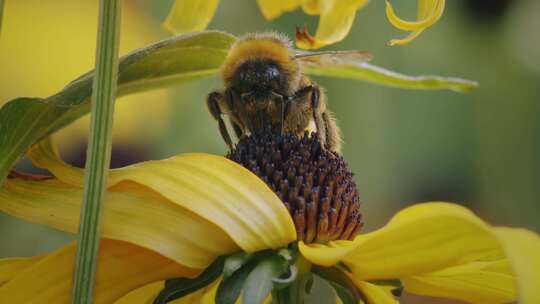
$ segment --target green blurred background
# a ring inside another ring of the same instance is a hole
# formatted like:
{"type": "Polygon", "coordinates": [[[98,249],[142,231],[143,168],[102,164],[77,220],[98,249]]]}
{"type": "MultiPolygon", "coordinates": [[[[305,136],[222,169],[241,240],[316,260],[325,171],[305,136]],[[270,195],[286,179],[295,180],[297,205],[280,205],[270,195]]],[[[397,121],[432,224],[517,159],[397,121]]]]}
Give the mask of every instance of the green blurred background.
{"type": "MultiPolygon", "coordinates": [[[[332,49],[365,49],[374,55],[374,64],[408,74],[431,74],[462,77],[479,81],[480,86],[476,91],[466,94],[444,91],[412,91],[382,87],[356,81],[315,78],[327,91],[330,109],[336,113],[345,138],[343,153],[355,173],[360,190],[367,231],[380,227],[400,208],[418,202],[440,200],[460,203],[470,208],[494,225],[521,226],[540,232],[540,34],[540,2],[535,0],[450,0],[442,19],[410,45],[391,47],[385,46],[386,40],[407,35],[395,30],[386,22],[383,0],[373,2],[358,13],[353,29],[346,39],[332,49]]],[[[0,40],[0,104],[18,96],[46,96],[59,90],[70,80],[93,67],[98,2],[85,0],[25,1],[8,1],[4,11],[4,23],[0,40]]],[[[216,123],[206,111],[205,94],[222,86],[217,77],[189,85],[128,97],[119,103],[115,120],[113,163],[116,167],[142,160],[164,158],[175,154],[194,151],[225,154],[226,147],[218,133],[216,123]]],[[[255,31],[276,30],[292,35],[295,25],[307,24],[313,33],[318,19],[296,11],[269,22],[263,19],[254,0],[225,0],[208,28],[224,30],[236,34],[255,31]]],[[[120,51],[124,53],[169,36],[160,26],[172,4],[172,0],[162,1],[124,1],[120,51]]],[[[29,224],[0,213],[0,257],[42,254],[67,242],[73,237],[39,225],[29,224]]],[[[83,165],[88,120],[83,120],[58,134],[64,157],[75,164],[83,165]]],[[[395,1],[399,15],[413,19],[415,10],[415,1],[395,1]]]]}

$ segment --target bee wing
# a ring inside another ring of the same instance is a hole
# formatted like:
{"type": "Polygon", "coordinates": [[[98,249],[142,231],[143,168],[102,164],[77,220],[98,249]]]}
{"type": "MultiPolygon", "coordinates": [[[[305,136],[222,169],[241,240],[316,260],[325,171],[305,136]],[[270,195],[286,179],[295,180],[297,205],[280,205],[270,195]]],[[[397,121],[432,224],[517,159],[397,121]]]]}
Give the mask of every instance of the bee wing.
{"type": "Polygon", "coordinates": [[[364,51],[351,50],[341,51],[326,51],[314,52],[298,50],[295,50],[295,54],[293,55],[293,59],[305,64],[311,65],[322,66],[345,65],[356,65],[360,63],[366,62],[372,59],[372,55],[368,52],[364,51]]]}

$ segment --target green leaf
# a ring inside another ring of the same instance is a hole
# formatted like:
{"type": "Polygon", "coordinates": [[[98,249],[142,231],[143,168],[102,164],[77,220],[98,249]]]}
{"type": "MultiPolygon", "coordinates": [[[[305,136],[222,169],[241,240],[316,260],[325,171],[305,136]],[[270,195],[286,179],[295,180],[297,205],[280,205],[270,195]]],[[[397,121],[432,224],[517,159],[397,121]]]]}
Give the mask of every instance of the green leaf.
{"type": "MultiPolygon", "coordinates": [[[[280,277],[272,279],[273,283],[272,297],[273,303],[286,304],[304,303],[306,294],[309,293],[308,288],[310,290],[313,279],[311,271],[312,264],[304,258],[298,251],[298,247],[294,246],[289,251],[290,254],[285,254],[285,258],[286,256],[294,258],[288,261],[288,271],[284,271],[280,277]],[[292,261],[294,264],[290,264],[292,261]]],[[[279,255],[284,256],[282,251],[279,255]]]]}
{"type": "MultiPolygon", "coordinates": [[[[119,64],[117,97],[167,85],[175,85],[197,80],[217,74],[231,44],[235,41],[235,37],[226,33],[215,31],[208,31],[174,37],[135,51],[121,58],[119,64]]],[[[90,100],[94,71],[80,77],[69,84],[61,91],[56,94],[46,98],[18,98],[7,103],[0,109],[0,184],[3,180],[8,171],[19,156],[40,139],[67,125],[88,112],[90,108],[90,100]]]]}
{"type": "Polygon", "coordinates": [[[157,296],[153,303],[156,304],[164,304],[189,294],[209,285],[217,279],[221,274],[223,270],[225,257],[219,257],[197,277],[192,279],[184,278],[179,278],[166,280],[164,289],[157,296]]]}
{"type": "Polygon", "coordinates": [[[249,263],[244,265],[229,276],[225,278],[225,275],[223,280],[218,287],[215,300],[216,304],[235,304],[241,293],[245,283],[248,277],[251,272],[257,265],[256,260],[249,263]]]}
{"type": "Polygon", "coordinates": [[[329,65],[325,65],[317,66],[307,65],[303,68],[307,74],[322,76],[359,80],[391,87],[421,90],[438,90],[447,89],[460,92],[465,92],[470,91],[478,86],[477,82],[454,77],[426,76],[409,76],[385,69],[365,62],[353,64],[329,65]]]}
{"type": "Polygon", "coordinates": [[[259,262],[255,268],[249,275],[244,286],[243,290],[242,303],[247,304],[262,304],[273,288],[273,280],[280,277],[287,269],[288,263],[281,256],[273,255],[259,262]]]}
{"type": "Polygon", "coordinates": [[[274,289],[281,289],[289,287],[296,279],[297,281],[298,273],[298,269],[296,265],[289,265],[288,268],[287,276],[283,278],[281,277],[272,279],[274,289]]]}
{"type": "Polygon", "coordinates": [[[357,304],[362,302],[363,300],[359,291],[355,284],[349,279],[345,273],[338,268],[334,267],[324,267],[314,266],[312,269],[313,273],[326,280],[327,280],[334,289],[341,300],[345,304],[357,304]]]}
{"type": "Polygon", "coordinates": [[[248,253],[241,252],[232,255],[226,258],[224,267],[223,274],[224,279],[226,279],[232,275],[233,275],[233,273],[239,269],[251,260],[257,255],[250,253],[248,253]]]}
{"type": "MultiPolygon", "coordinates": [[[[288,248],[282,248],[277,252],[278,254],[279,255],[283,257],[286,261],[290,262],[294,260],[296,256],[296,254],[293,254],[292,250],[288,248]]],[[[293,250],[297,250],[296,248],[293,250]]]]}
{"type": "Polygon", "coordinates": [[[313,276],[311,276],[306,280],[305,291],[306,294],[310,294],[312,291],[313,286],[314,284],[314,280],[313,276]]]}

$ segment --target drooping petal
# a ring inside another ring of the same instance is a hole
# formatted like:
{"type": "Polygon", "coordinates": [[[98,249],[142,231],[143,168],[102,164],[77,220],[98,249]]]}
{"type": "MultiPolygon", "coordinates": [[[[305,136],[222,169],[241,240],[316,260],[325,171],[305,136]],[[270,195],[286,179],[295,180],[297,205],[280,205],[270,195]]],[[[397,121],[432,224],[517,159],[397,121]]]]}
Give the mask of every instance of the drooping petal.
{"type": "MultiPolygon", "coordinates": [[[[201,304],[215,304],[215,299],[221,278],[209,286],[205,289],[200,301],[201,304]]],[[[241,302],[237,299],[237,303],[241,302]]]]}
{"type": "Polygon", "coordinates": [[[340,262],[341,260],[358,246],[358,242],[357,239],[365,235],[360,235],[353,241],[346,241],[342,240],[334,241],[329,242],[327,245],[314,243],[310,244],[305,244],[303,241],[299,242],[299,248],[303,256],[312,262],[319,265],[326,266],[331,266],[336,264],[340,262]]]}
{"type": "MultiPolygon", "coordinates": [[[[122,192],[109,192],[106,196],[103,213],[102,232],[103,237],[126,241],[153,250],[178,262],[189,267],[200,268],[206,267],[219,255],[236,251],[238,247],[223,230],[197,215],[171,202],[150,190],[144,187],[126,183],[122,192]]],[[[82,189],[67,185],[55,179],[40,181],[24,181],[16,179],[7,179],[0,190],[0,211],[33,222],[48,225],[58,229],[72,233],[76,233],[78,229],[82,189]]]]}
{"type": "MultiPolygon", "coordinates": [[[[123,242],[103,239],[100,245],[99,260],[94,291],[94,303],[111,303],[132,290],[149,283],[171,277],[188,276],[195,276],[199,271],[184,267],[154,252],[123,242]]],[[[75,243],[71,244],[47,256],[0,287],[0,298],[3,303],[70,303],[73,272],[76,248],[75,243]]]]}
{"type": "Polygon", "coordinates": [[[153,301],[159,293],[164,287],[164,281],[159,281],[140,287],[132,291],[121,297],[121,298],[114,302],[114,304],[152,304],[153,301]]]}
{"type": "Polygon", "coordinates": [[[396,15],[392,6],[389,0],[386,0],[386,12],[389,22],[395,27],[401,30],[412,32],[406,38],[400,39],[393,39],[389,41],[389,45],[402,45],[408,43],[420,35],[427,27],[431,26],[440,19],[443,13],[445,5],[445,0],[418,0],[417,17],[417,21],[412,22],[403,20],[396,15]]]}
{"type": "Polygon", "coordinates": [[[315,15],[319,15],[330,10],[334,4],[334,1],[322,0],[305,0],[303,1],[302,2],[302,9],[306,14],[314,16],[315,15]]]}
{"type": "Polygon", "coordinates": [[[502,245],[507,255],[511,262],[513,270],[517,279],[517,287],[520,300],[520,303],[529,304],[540,303],[540,290],[538,287],[540,280],[540,237],[533,232],[522,229],[500,228],[495,228],[495,233],[502,245]]]}
{"type": "MultiPolygon", "coordinates": [[[[325,4],[323,8],[314,9],[308,8],[306,12],[320,12],[320,17],[319,22],[315,36],[312,37],[307,31],[297,33],[296,45],[300,48],[305,49],[316,49],[343,40],[351,29],[357,11],[365,6],[370,0],[334,0],[329,2],[333,5],[325,4]]],[[[304,9],[309,6],[306,4],[304,9]]]]}
{"type": "Polygon", "coordinates": [[[278,17],[282,14],[286,12],[292,11],[298,8],[303,0],[282,0],[278,1],[272,0],[257,0],[257,3],[261,12],[266,19],[270,20],[274,19],[278,17]]]}
{"type": "Polygon", "coordinates": [[[374,232],[359,236],[353,241],[332,242],[327,246],[320,245],[316,246],[300,244],[300,249],[306,258],[317,264],[327,266],[335,264],[340,261],[345,262],[352,270],[357,279],[387,279],[400,278],[438,270],[452,266],[466,263],[485,256],[496,256],[501,254],[499,244],[487,225],[470,211],[457,205],[445,203],[426,203],[412,206],[400,212],[384,227],[374,232]]]}
{"type": "Polygon", "coordinates": [[[132,181],[147,186],[170,200],[215,224],[228,233],[231,238],[245,251],[250,252],[271,248],[278,248],[286,245],[296,239],[296,232],[291,218],[285,206],[272,190],[260,179],[248,170],[237,164],[223,157],[207,154],[194,153],[181,155],[160,161],[150,161],[116,171],[111,171],[110,184],[117,184],[124,181],[132,181]]]}
{"type": "Polygon", "coordinates": [[[439,271],[401,279],[407,292],[422,295],[460,300],[472,303],[509,303],[515,301],[517,297],[514,281],[514,277],[511,269],[509,260],[503,258],[502,260],[473,262],[466,264],[452,267],[439,271]]]}
{"type": "Polygon", "coordinates": [[[438,0],[418,0],[417,11],[417,21],[406,21],[400,18],[396,15],[391,3],[387,0],[386,3],[386,13],[390,23],[395,27],[401,30],[408,31],[417,31],[423,29],[432,25],[440,18],[444,9],[444,1],[438,0]]]}
{"type": "Polygon", "coordinates": [[[389,290],[371,283],[359,280],[355,280],[353,277],[353,281],[360,290],[362,294],[367,302],[366,304],[397,304],[399,303],[394,297],[389,290]]]}
{"type": "MultiPolygon", "coordinates": [[[[149,161],[118,169],[110,170],[108,184],[112,191],[121,191],[117,186],[130,181],[149,188],[176,204],[185,208],[215,224],[228,233],[231,238],[245,251],[250,252],[271,248],[278,248],[286,245],[296,239],[296,231],[290,215],[282,202],[276,195],[262,180],[245,168],[223,157],[200,153],[189,153],[157,161],[149,161]]],[[[45,140],[30,151],[29,156],[37,165],[48,169],[62,181],[81,186],[83,181],[83,172],[69,166],[60,160],[54,150],[54,146],[45,140]]]]}
{"type": "Polygon", "coordinates": [[[172,33],[177,34],[204,30],[208,25],[212,19],[219,4],[219,0],[176,0],[166,19],[162,25],[163,27],[172,33]]]}
{"type": "Polygon", "coordinates": [[[26,269],[30,267],[39,261],[43,257],[34,257],[30,258],[8,258],[0,259],[0,286],[9,281],[14,277],[26,269]]]}
{"type": "MultiPolygon", "coordinates": [[[[144,286],[134,290],[125,295],[115,302],[113,304],[153,304],[154,299],[163,288],[164,286],[164,281],[159,281],[144,286]]],[[[188,304],[199,303],[200,299],[204,292],[204,290],[200,290],[195,292],[181,298],[168,302],[171,304],[188,304]]]]}
{"type": "Polygon", "coordinates": [[[64,183],[78,187],[83,187],[83,183],[84,169],[72,166],[66,163],[60,158],[58,149],[51,137],[47,137],[47,138],[39,142],[30,148],[27,155],[34,165],[37,167],[49,170],[52,174],[64,183]]]}
{"type": "Polygon", "coordinates": [[[411,33],[406,37],[402,39],[392,39],[386,43],[390,46],[399,45],[404,45],[409,43],[416,38],[425,30],[423,29],[411,33]]]}

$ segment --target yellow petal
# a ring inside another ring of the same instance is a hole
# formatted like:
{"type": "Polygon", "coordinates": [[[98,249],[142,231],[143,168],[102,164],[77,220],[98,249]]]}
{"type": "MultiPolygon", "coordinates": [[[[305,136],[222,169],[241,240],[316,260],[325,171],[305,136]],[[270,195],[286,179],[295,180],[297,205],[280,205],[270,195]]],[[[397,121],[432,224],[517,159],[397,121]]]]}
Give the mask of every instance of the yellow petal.
{"type": "Polygon", "coordinates": [[[413,40],[417,38],[423,31],[423,29],[410,33],[407,37],[400,39],[392,39],[387,43],[389,46],[400,45],[404,45],[409,43],[413,40]]]}
{"type": "Polygon", "coordinates": [[[278,1],[274,0],[257,0],[257,3],[263,15],[267,20],[271,20],[278,17],[282,14],[286,12],[292,11],[298,8],[302,1],[300,0],[282,0],[278,1]]]}
{"type": "MultiPolygon", "coordinates": [[[[127,182],[122,192],[111,192],[107,194],[104,203],[102,230],[103,237],[126,241],[158,252],[184,265],[196,268],[204,268],[219,255],[235,251],[239,249],[226,233],[213,224],[191,212],[171,202],[159,195],[143,187],[133,185],[129,190],[127,182]]],[[[36,223],[45,224],[64,231],[74,233],[78,232],[80,206],[83,189],[70,186],[54,179],[42,181],[23,181],[16,179],[7,179],[0,190],[0,211],[36,223]]]]}
{"type": "Polygon", "coordinates": [[[170,200],[212,222],[228,233],[231,238],[246,252],[252,252],[270,248],[278,248],[286,245],[296,239],[296,232],[291,218],[285,206],[272,190],[260,179],[248,170],[237,164],[223,157],[207,154],[193,153],[181,155],[160,161],[152,161],[112,171],[110,177],[110,183],[117,184],[123,181],[132,181],[147,186],[170,200]]]}
{"type": "Polygon", "coordinates": [[[357,280],[353,278],[352,279],[355,284],[360,290],[361,294],[364,296],[367,303],[365,304],[397,304],[399,303],[394,297],[389,290],[379,286],[363,281],[357,280]]]}
{"type": "Polygon", "coordinates": [[[445,203],[426,203],[416,205],[405,209],[397,214],[386,226],[374,232],[359,236],[353,241],[330,242],[328,246],[314,246],[301,244],[300,249],[306,258],[317,264],[329,266],[341,261],[345,262],[352,270],[357,279],[385,279],[400,278],[422,273],[430,272],[476,260],[480,257],[501,255],[500,248],[496,239],[491,232],[488,226],[468,210],[457,205],[445,203]]]}
{"type": "Polygon", "coordinates": [[[474,303],[509,303],[515,301],[517,296],[514,284],[514,277],[512,273],[509,260],[503,258],[503,260],[484,262],[473,262],[458,266],[447,268],[443,270],[431,273],[405,278],[401,280],[407,292],[421,295],[453,299],[474,303]]]}
{"type": "Polygon", "coordinates": [[[30,148],[27,155],[35,166],[41,168],[48,170],[61,181],[70,185],[79,187],[83,187],[83,183],[84,169],[69,165],[60,158],[58,149],[55,143],[51,137],[47,137],[47,138],[39,142],[30,148]]]}
{"type": "Polygon", "coordinates": [[[531,304],[540,303],[540,290],[538,287],[540,280],[540,237],[535,233],[522,229],[500,228],[495,228],[495,232],[512,264],[513,270],[517,279],[517,286],[520,302],[524,304],[531,304]]]}
{"type": "MultiPolygon", "coordinates": [[[[134,290],[125,295],[115,302],[113,304],[153,304],[153,302],[158,293],[163,289],[164,285],[164,281],[159,281],[144,286],[134,290]]],[[[171,304],[187,304],[198,303],[203,294],[204,290],[200,290],[195,292],[176,300],[169,302],[171,304]]]]}
{"type": "Polygon", "coordinates": [[[444,0],[418,0],[417,17],[417,21],[412,22],[403,20],[398,17],[395,13],[390,1],[386,0],[386,13],[390,23],[395,27],[401,30],[408,31],[415,31],[423,29],[432,25],[440,19],[444,10],[445,2],[444,0]]]}
{"type": "MultiPolygon", "coordinates": [[[[151,251],[123,242],[108,240],[102,240],[100,245],[99,260],[94,290],[94,303],[112,303],[116,300],[130,291],[149,283],[171,277],[188,276],[195,276],[199,271],[181,266],[173,261],[151,251]]],[[[5,284],[0,287],[0,298],[2,303],[70,303],[70,297],[76,248],[75,243],[71,244],[47,256],[31,267],[27,269],[5,284]]]]}
{"type": "Polygon", "coordinates": [[[8,258],[0,259],[0,286],[9,281],[21,272],[30,267],[39,261],[43,257],[34,257],[32,258],[8,258]]]}
{"type": "MultiPolygon", "coordinates": [[[[258,177],[238,164],[223,157],[207,154],[194,153],[180,155],[163,160],[145,162],[123,168],[110,170],[108,184],[114,191],[119,184],[131,181],[152,189],[172,202],[189,210],[215,224],[225,231],[244,251],[251,252],[269,248],[278,248],[286,245],[296,239],[296,232],[291,218],[285,206],[272,190],[258,177]]],[[[46,140],[33,147],[29,155],[36,165],[48,169],[57,177],[64,182],[82,187],[83,173],[80,169],[70,167],[59,159],[53,145],[46,140]]]]}
{"type": "MultiPolygon", "coordinates": [[[[363,8],[370,0],[335,0],[330,2],[334,5],[329,5],[323,9],[320,9],[320,17],[319,22],[315,36],[311,37],[306,31],[297,36],[296,44],[299,48],[306,49],[316,49],[340,41],[345,38],[351,28],[356,15],[357,10],[363,8]]],[[[308,8],[307,11],[319,11],[308,8]]],[[[305,5],[304,9],[309,6],[305,5]]]]}
{"type": "Polygon", "coordinates": [[[409,31],[413,32],[405,38],[401,39],[394,39],[389,41],[389,45],[402,45],[408,43],[417,37],[423,30],[432,25],[439,20],[443,13],[445,5],[445,0],[418,0],[417,17],[417,21],[412,22],[401,19],[396,15],[390,1],[386,0],[386,12],[389,22],[395,27],[401,30],[409,31]]]}
{"type": "Polygon", "coordinates": [[[306,244],[302,241],[299,242],[299,248],[303,256],[312,262],[319,265],[326,266],[332,266],[336,264],[341,261],[344,257],[352,251],[358,246],[358,242],[352,241],[347,241],[340,240],[336,241],[330,241],[327,245],[314,243],[310,244],[306,244]]]}
{"type": "Polygon", "coordinates": [[[178,34],[204,30],[208,25],[212,19],[219,3],[219,0],[176,0],[172,8],[162,26],[167,30],[174,34],[178,34]]]}
{"type": "MultiPolygon", "coordinates": [[[[205,289],[204,293],[201,298],[200,303],[203,304],[213,304],[215,303],[215,299],[217,292],[217,290],[222,279],[218,279],[218,280],[205,289]]],[[[237,303],[239,302],[238,300],[237,303]]]]}
{"type": "Polygon", "coordinates": [[[332,8],[334,1],[322,0],[304,0],[302,3],[302,9],[306,14],[311,15],[319,15],[323,13],[323,12],[327,12],[332,8]]]}
{"type": "Polygon", "coordinates": [[[136,289],[121,297],[121,298],[114,302],[114,304],[151,304],[155,298],[164,287],[164,281],[158,281],[153,283],[146,285],[136,289]]]}

